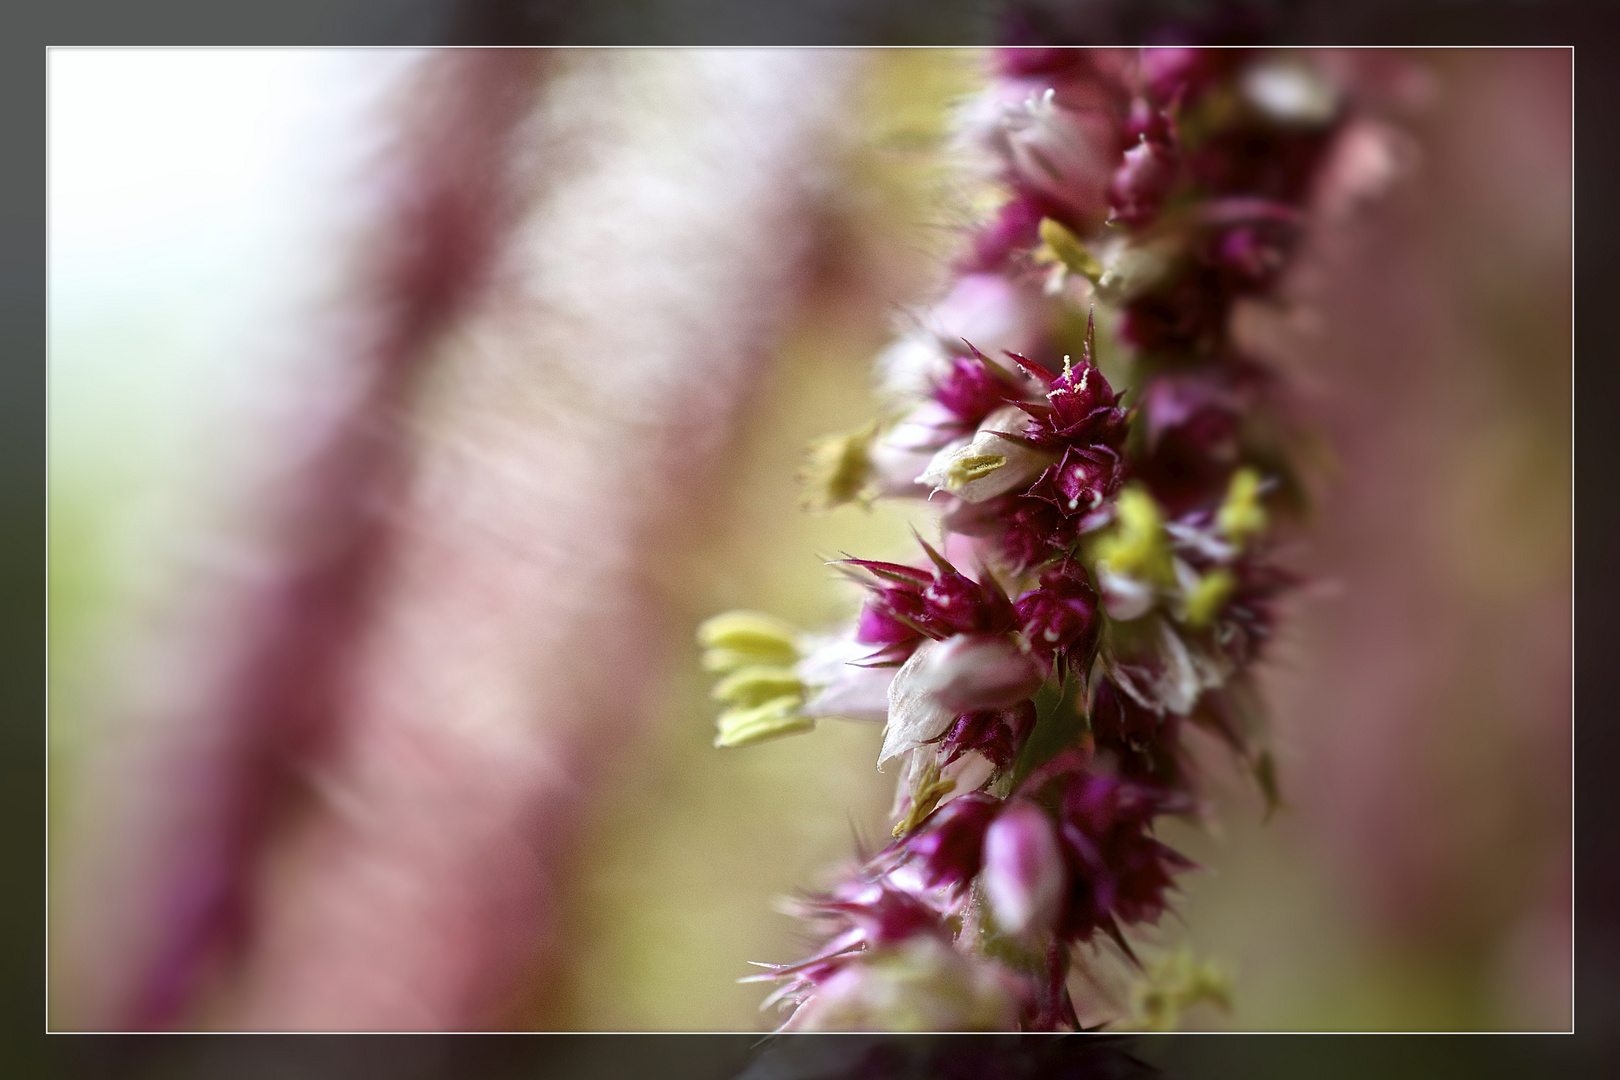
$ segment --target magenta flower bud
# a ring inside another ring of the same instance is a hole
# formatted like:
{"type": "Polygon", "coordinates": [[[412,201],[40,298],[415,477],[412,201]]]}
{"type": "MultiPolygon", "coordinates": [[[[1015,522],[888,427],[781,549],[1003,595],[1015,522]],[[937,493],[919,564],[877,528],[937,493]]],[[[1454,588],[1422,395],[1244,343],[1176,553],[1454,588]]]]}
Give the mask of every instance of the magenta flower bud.
{"type": "Polygon", "coordinates": [[[961,715],[948,730],[941,744],[947,765],[967,753],[978,752],[998,770],[1003,770],[1011,766],[1018,750],[1036,723],[1036,711],[1033,701],[1024,700],[1002,710],[981,710],[961,715]]]}
{"type": "Polygon", "coordinates": [[[1098,598],[1079,564],[1066,564],[1043,575],[1041,587],[1021,595],[1015,605],[1025,637],[1033,649],[1048,659],[1086,643],[1096,624],[1098,598]]]}
{"type": "Polygon", "coordinates": [[[960,573],[939,574],[922,594],[928,616],[935,627],[942,632],[968,633],[990,631],[997,621],[998,612],[985,603],[984,590],[980,585],[960,573]]]}
{"type": "Polygon", "coordinates": [[[1297,230],[1276,223],[1257,222],[1236,226],[1220,234],[1213,243],[1209,259],[1225,273],[1228,285],[1236,292],[1260,291],[1271,286],[1287,262],[1297,230]]]}
{"type": "Polygon", "coordinates": [[[1010,600],[991,577],[979,583],[963,574],[927,543],[922,545],[935,565],[934,571],[890,562],[855,559],[842,560],[839,565],[853,568],[872,593],[857,620],[856,639],[884,647],[868,658],[875,662],[892,663],[906,660],[925,638],[941,639],[961,633],[1004,634],[1016,628],[1017,617],[1010,600]]]}
{"type": "Polygon", "coordinates": [[[1120,148],[1119,118],[1102,109],[1069,107],[1051,87],[1042,93],[1031,95],[1021,109],[1009,110],[1003,151],[1010,167],[1010,178],[1020,191],[1035,196],[1054,209],[1070,225],[1085,232],[1101,221],[1106,211],[1107,189],[1120,148]]]}
{"type": "Polygon", "coordinates": [[[1116,405],[1117,398],[1107,380],[1089,359],[1085,359],[1079,366],[1067,365],[1063,373],[1054,378],[1048,392],[1048,398],[1058,423],[1058,432],[1068,437],[1076,428],[1116,405]]]}
{"type": "Polygon", "coordinates": [[[1028,490],[1027,495],[1052,503],[1065,517],[1092,512],[1109,496],[1118,490],[1125,476],[1124,463],[1119,454],[1103,443],[1084,447],[1068,446],[1061,460],[1047,469],[1028,490]]]}
{"type": "Polygon", "coordinates": [[[1067,882],[1066,869],[1052,822],[1045,810],[1025,799],[1016,799],[999,814],[984,835],[982,880],[985,895],[998,927],[1015,936],[1048,933],[1058,919],[1067,882]]]}
{"type": "Polygon", "coordinates": [[[1192,802],[1183,794],[1147,786],[1102,773],[1072,768],[1056,779],[1061,788],[1058,816],[1060,840],[1070,867],[1070,888],[1060,931],[1070,939],[1088,939],[1094,932],[1124,923],[1155,923],[1166,906],[1174,875],[1193,864],[1151,836],[1152,819],[1166,813],[1186,813],[1192,802]]]}
{"type": "Polygon", "coordinates": [[[966,426],[976,426],[987,416],[1007,403],[1008,399],[1019,397],[1019,388],[1006,379],[997,376],[980,357],[956,356],[951,361],[951,367],[935,388],[933,398],[966,426]]]}
{"type": "Polygon", "coordinates": [[[1013,359],[1044,390],[1045,402],[1015,404],[1032,418],[1024,434],[1029,443],[1054,450],[1073,444],[1113,443],[1122,438],[1126,411],[1106,379],[1091,361],[1089,333],[1087,347],[1078,365],[1064,357],[1064,370],[1058,376],[1021,356],[1014,355],[1013,359]]]}
{"type": "Polygon", "coordinates": [[[972,252],[962,269],[971,272],[984,272],[995,271],[1006,264],[1010,255],[1036,246],[1039,241],[1039,224],[1046,213],[1038,200],[1024,195],[1012,199],[997,212],[992,223],[974,236],[972,252]]]}
{"type": "Polygon", "coordinates": [[[870,599],[863,607],[857,620],[856,639],[864,643],[891,645],[913,641],[922,636],[902,618],[913,620],[921,617],[924,605],[920,595],[900,589],[889,589],[870,599]]]}
{"type": "Polygon", "coordinates": [[[1115,172],[1110,184],[1109,195],[1113,220],[1127,224],[1141,224],[1155,215],[1164,196],[1168,193],[1176,178],[1175,156],[1171,148],[1165,144],[1149,141],[1145,134],[1134,147],[1125,152],[1123,162],[1115,172]]]}
{"type": "Polygon", "coordinates": [[[1040,665],[1005,635],[963,634],[944,640],[931,652],[920,675],[921,682],[942,707],[955,714],[979,710],[1004,708],[1033,695],[1045,679],[1040,665]]]}
{"type": "Polygon", "coordinates": [[[897,845],[894,852],[899,859],[915,865],[925,886],[931,888],[945,885],[959,890],[979,874],[985,832],[1001,806],[1001,801],[989,795],[975,792],[955,798],[935,812],[918,828],[897,845]]]}

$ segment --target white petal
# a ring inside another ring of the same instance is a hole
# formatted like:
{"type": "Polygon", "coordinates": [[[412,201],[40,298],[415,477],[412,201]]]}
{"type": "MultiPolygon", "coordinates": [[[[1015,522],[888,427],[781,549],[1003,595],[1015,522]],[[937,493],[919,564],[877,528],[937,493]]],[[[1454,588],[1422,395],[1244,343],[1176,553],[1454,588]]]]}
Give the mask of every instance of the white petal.
{"type": "Polygon", "coordinates": [[[1195,656],[1165,620],[1157,622],[1158,648],[1154,656],[1143,658],[1143,662],[1129,662],[1110,656],[1105,660],[1109,677],[1121,689],[1143,706],[1161,714],[1167,711],[1180,715],[1189,714],[1203,690],[1221,685],[1227,673],[1224,663],[1200,653],[1195,656]]]}
{"type": "Polygon", "coordinates": [[[795,668],[799,678],[814,690],[799,712],[806,716],[836,716],[850,719],[882,722],[887,716],[889,686],[897,669],[891,667],[875,668],[856,666],[851,661],[862,659],[877,650],[877,646],[855,640],[853,628],[838,636],[822,640],[795,668]]]}
{"type": "Polygon", "coordinates": [[[994,774],[996,765],[978,751],[968,751],[941,770],[941,778],[955,780],[955,788],[940,799],[940,806],[959,796],[979,790],[994,774]]]}
{"type": "Polygon", "coordinates": [[[889,397],[902,400],[928,399],[937,383],[950,370],[950,358],[933,333],[917,332],[900,337],[883,350],[875,360],[879,389],[889,397]]]}
{"type": "Polygon", "coordinates": [[[930,674],[930,658],[940,647],[940,643],[925,640],[897,672],[889,688],[888,703],[888,723],[879,759],[880,766],[886,761],[942,735],[958,714],[944,706],[934,692],[930,674]]]}
{"type": "Polygon", "coordinates": [[[1128,576],[1114,573],[1106,561],[1099,559],[1095,565],[1100,597],[1107,614],[1115,620],[1130,621],[1145,615],[1153,606],[1156,596],[1155,588],[1150,584],[1128,576]]]}
{"type": "Polygon", "coordinates": [[[801,715],[813,717],[835,717],[880,723],[887,719],[889,707],[889,690],[897,668],[868,668],[846,665],[846,672],[809,698],[799,710],[801,715]]]}

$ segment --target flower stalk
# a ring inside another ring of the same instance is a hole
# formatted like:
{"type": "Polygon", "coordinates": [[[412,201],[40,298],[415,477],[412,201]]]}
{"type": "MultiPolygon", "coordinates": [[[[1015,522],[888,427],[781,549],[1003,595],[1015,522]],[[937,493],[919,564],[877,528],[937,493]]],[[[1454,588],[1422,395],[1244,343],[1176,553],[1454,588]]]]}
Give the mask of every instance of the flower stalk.
{"type": "Polygon", "coordinates": [[[1154,837],[1160,818],[1204,814],[1183,736],[1193,726],[1215,733],[1251,772],[1270,810],[1279,800],[1274,763],[1257,720],[1252,671],[1273,632],[1276,600],[1294,581],[1274,560],[1278,539],[1302,509],[1280,376],[1240,349],[1230,329],[1234,303],[1271,293],[1299,246],[1314,182],[1348,111],[1342,94],[1304,58],[1258,50],[1141,49],[1003,51],[989,91],[967,114],[970,139],[990,154],[1008,198],[973,234],[948,296],[878,360],[893,410],[887,420],[817,444],[809,471],[811,506],[913,496],[938,507],[942,544],[923,542],[915,565],[849,558],[834,564],[867,593],[854,624],[818,640],[758,615],[719,615],[700,634],[724,704],[716,745],[735,746],[809,730],[822,715],[883,722],[881,762],[900,762],[893,840],[830,892],[797,905],[826,935],[809,960],[767,968],[791,1028],[932,1026],[1074,1030],[1100,1021],[1162,1028],[1189,1003],[1228,1000],[1225,980],[1181,954],[1154,963],[1133,1007],[1091,992],[1099,965],[1132,965],[1191,862],[1154,837]]]}

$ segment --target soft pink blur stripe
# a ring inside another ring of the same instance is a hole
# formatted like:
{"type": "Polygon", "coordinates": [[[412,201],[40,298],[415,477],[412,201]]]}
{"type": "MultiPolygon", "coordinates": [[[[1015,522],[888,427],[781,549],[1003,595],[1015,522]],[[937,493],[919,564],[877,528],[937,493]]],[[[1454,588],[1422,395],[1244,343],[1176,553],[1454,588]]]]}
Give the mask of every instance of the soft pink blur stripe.
{"type": "Polygon", "coordinates": [[[529,212],[502,237],[490,284],[443,340],[408,421],[414,459],[407,491],[389,517],[394,542],[371,569],[379,576],[355,658],[344,674],[336,746],[310,770],[311,802],[271,855],[249,946],[208,1022],[231,1028],[470,1028],[498,1023],[518,988],[567,935],[552,915],[582,802],[606,758],[632,750],[661,662],[662,631],[643,565],[675,538],[680,517],[724,440],[741,393],[803,282],[814,178],[825,164],[825,134],[848,58],[825,52],[571,53],[507,167],[539,170],[545,185],[529,212]]]}

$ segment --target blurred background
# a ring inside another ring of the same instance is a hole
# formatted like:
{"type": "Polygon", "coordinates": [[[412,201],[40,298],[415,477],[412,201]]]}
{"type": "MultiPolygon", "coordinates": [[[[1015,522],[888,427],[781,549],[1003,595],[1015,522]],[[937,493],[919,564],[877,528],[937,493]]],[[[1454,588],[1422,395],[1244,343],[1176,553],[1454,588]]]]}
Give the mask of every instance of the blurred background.
{"type": "MultiPolygon", "coordinates": [[[[803,945],[772,899],[817,883],[856,846],[883,837],[894,778],[875,772],[878,728],[829,721],[807,737],[718,752],[693,630],[717,610],[754,607],[813,628],[850,614],[856,601],[823,566],[825,556],[904,557],[920,504],[806,513],[796,477],[808,441],[871,417],[871,358],[940,287],[984,192],[949,152],[952,110],[984,83],[987,55],[975,50],[182,51],[53,50],[50,56],[50,597],[51,1025],[58,1030],[145,1027],[622,1030],[764,1030],[746,961],[792,959],[803,945]]],[[[1263,824],[1260,797],[1212,758],[1219,827],[1165,832],[1198,863],[1178,912],[1189,943],[1235,976],[1234,1011],[1190,1013],[1187,1026],[1252,1030],[1566,1030],[1570,1024],[1570,53],[1527,49],[1404,52],[1416,73],[1390,107],[1412,153],[1383,202],[1321,226],[1289,285],[1295,316],[1256,320],[1254,346],[1298,383],[1332,452],[1311,543],[1294,560],[1316,583],[1292,605],[1268,670],[1286,811],[1263,824]]]]}

